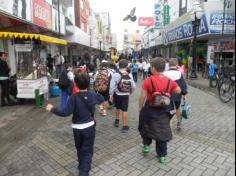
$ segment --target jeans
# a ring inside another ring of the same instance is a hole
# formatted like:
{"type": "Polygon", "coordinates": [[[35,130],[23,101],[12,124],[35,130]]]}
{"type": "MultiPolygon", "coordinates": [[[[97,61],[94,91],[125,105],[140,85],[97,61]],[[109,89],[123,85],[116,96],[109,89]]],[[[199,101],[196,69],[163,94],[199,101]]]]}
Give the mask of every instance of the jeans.
{"type": "Polygon", "coordinates": [[[1,90],[1,105],[6,105],[6,100],[5,102],[6,98],[9,104],[11,101],[9,94],[9,79],[5,80],[0,80],[1,90]]]}
{"type": "Polygon", "coordinates": [[[95,126],[93,126],[82,130],[74,129],[73,130],[74,137],[76,149],[77,149],[77,153],[79,165],[79,176],[89,176],[89,173],[91,169],[92,159],[94,151],[95,133],[95,126]]]}
{"type": "Polygon", "coordinates": [[[132,73],[134,81],[137,83],[138,79],[138,73],[136,72],[137,73],[134,72],[132,73]]]}
{"type": "Polygon", "coordinates": [[[57,65],[56,68],[56,77],[59,78],[60,77],[63,70],[63,65],[57,65]]]}
{"type": "MultiPolygon", "coordinates": [[[[156,151],[158,156],[161,157],[165,157],[167,154],[167,142],[161,141],[156,141],[156,151]]],[[[147,138],[143,138],[143,145],[148,145],[149,147],[152,143],[152,139],[147,138]]]]}
{"type": "Polygon", "coordinates": [[[69,97],[69,93],[68,89],[64,89],[66,90],[62,90],[61,93],[61,101],[60,105],[61,109],[64,109],[65,108],[69,97]]]}

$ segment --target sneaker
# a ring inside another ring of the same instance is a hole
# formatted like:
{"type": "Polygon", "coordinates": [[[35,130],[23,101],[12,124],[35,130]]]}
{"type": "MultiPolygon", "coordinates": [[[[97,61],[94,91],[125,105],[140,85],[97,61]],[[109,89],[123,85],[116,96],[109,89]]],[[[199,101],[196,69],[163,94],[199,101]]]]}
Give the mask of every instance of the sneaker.
{"type": "Polygon", "coordinates": [[[101,113],[102,116],[107,116],[107,111],[105,110],[104,109],[101,113]]]}
{"type": "Polygon", "coordinates": [[[166,157],[160,157],[159,160],[160,163],[162,164],[166,164],[166,157]]]}
{"type": "Polygon", "coordinates": [[[122,132],[126,132],[129,131],[129,126],[123,126],[122,128],[122,132]]]}
{"type": "Polygon", "coordinates": [[[119,126],[119,120],[115,120],[114,125],[117,129],[119,126]]]}
{"type": "Polygon", "coordinates": [[[143,153],[150,153],[151,149],[150,146],[146,145],[143,147],[143,153]]]}

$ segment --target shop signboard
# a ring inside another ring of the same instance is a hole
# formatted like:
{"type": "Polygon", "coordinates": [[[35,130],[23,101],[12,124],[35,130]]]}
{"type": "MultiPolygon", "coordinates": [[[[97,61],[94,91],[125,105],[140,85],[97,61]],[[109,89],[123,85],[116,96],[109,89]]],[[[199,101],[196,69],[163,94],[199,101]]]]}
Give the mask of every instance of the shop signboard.
{"type": "Polygon", "coordinates": [[[47,77],[45,77],[35,80],[17,80],[17,92],[18,90],[17,98],[18,98],[34,99],[35,97],[35,90],[38,89],[39,89],[41,95],[48,93],[49,88],[48,87],[48,82],[47,77]]]}
{"type": "Polygon", "coordinates": [[[41,0],[32,0],[33,18],[33,22],[43,27],[50,29],[52,29],[52,6],[46,2],[41,0]]]}
{"type": "Polygon", "coordinates": [[[154,26],[154,18],[152,17],[140,17],[139,20],[139,26],[146,26],[147,27],[154,26]]]}
{"type": "Polygon", "coordinates": [[[15,16],[24,20],[31,21],[31,0],[0,0],[0,11],[2,11],[9,14],[13,16],[15,16]]]}
{"type": "Polygon", "coordinates": [[[165,6],[164,4],[164,13],[163,22],[164,26],[169,24],[170,22],[170,7],[167,3],[165,6]]]}
{"type": "Polygon", "coordinates": [[[31,52],[32,50],[32,45],[30,44],[15,44],[15,51],[18,52],[31,52]]]}
{"type": "Polygon", "coordinates": [[[161,12],[161,4],[160,3],[156,3],[155,5],[155,9],[154,20],[155,25],[154,25],[156,29],[160,29],[161,27],[161,15],[162,17],[161,12]]]}
{"type": "Polygon", "coordinates": [[[224,33],[235,33],[235,13],[226,13],[225,15],[225,19],[224,21],[224,17],[223,13],[212,13],[210,16],[210,33],[222,33],[222,29],[223,23],[223,21],[225,26],[224,29],[224,33]]]}
{"type": "MultiPolygon", "coordinates": [[[[175,28],[168,31],[163,31],[163,43],[167,45],[169,43],[179,41],[185,39],[192,38],[194,34],[192,21],[189,21],[175,28]]],[[[208,26],[206,18],[206,16],[204,15],[201,20],[200,26],[199,29],[198,35],[201,35],[209,33],[208,26]]]]}

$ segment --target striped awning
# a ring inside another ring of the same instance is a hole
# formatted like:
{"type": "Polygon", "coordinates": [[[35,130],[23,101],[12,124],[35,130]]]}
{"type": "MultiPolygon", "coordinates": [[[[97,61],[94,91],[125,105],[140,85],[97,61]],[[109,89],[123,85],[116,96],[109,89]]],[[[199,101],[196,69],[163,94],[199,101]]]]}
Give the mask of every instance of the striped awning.
{"type": "Polygon", "coordinates": [[[8,32],[0,32],[0,38],[12,38],[29,39],[33,39],[40,40],[44,42],[51,43],[59,44],[63,45],[67,45],[67,41],[62,39],[57,38],[44,35],[38,34],[24,33],[8,32]]]}

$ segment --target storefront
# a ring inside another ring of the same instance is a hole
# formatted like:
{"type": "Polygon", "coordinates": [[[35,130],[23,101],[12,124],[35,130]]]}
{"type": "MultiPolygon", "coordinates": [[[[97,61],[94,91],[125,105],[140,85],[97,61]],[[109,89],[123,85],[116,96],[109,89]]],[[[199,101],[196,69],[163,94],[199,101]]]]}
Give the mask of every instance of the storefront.
{"type": "Polygon", "coordinates": [[[17,87],[18,93],[17,97],[19,98],[32,99],[36,96],[34,90],[39,89],[40,95],[44,94],[48,92],[48,83],[47,74],[46,59],[47,53],[51,52],[51,48],[56,48],[60,45],[66,45],[67,41],[56,38],[44,35],[36,34],[25,33],[7,32],[0,32],[0,50],[8,53],[9,59],[9,63],[12,71],[11,74],[12,75],[16,74],[17,78],[17,87]]]}

